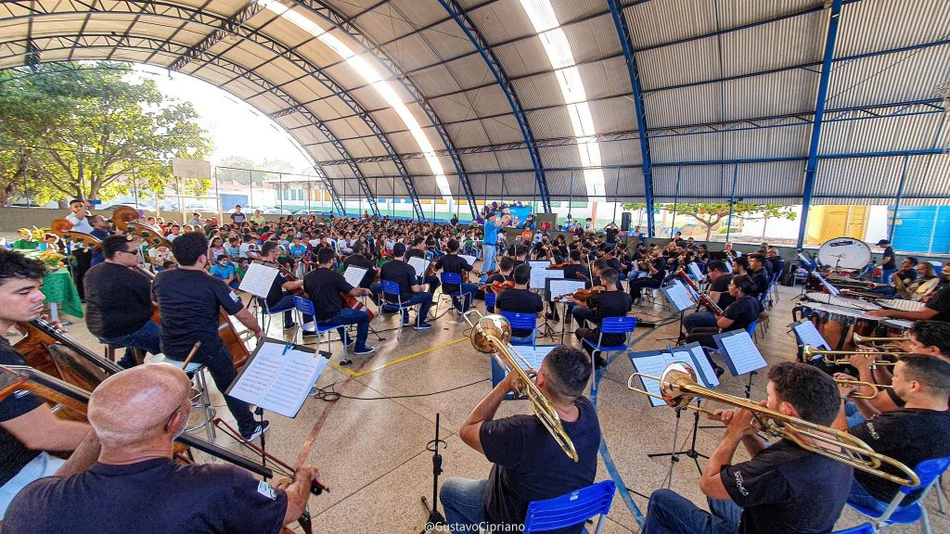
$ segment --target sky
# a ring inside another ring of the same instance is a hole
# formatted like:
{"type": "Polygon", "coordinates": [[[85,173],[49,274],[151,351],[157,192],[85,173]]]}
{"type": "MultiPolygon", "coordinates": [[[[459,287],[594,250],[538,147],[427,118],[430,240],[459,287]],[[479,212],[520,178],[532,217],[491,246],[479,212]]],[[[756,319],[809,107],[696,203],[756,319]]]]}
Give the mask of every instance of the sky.
{"type": "Polygon", "coordinates": [[[241,156],[260,163],[266,159],[287,161],[296,169],[310,168],[311,164],[296,146],[287,133],[260,112],[229,93],[210,84],[189,76],[146,65],[135,65],[134,69],[139,76],[153,80],[164,95],[182,101],[191,101],[200,116],[200,125],[210,133],[215,148],[210,157],[213,166],[230,155],[241,156]]]}

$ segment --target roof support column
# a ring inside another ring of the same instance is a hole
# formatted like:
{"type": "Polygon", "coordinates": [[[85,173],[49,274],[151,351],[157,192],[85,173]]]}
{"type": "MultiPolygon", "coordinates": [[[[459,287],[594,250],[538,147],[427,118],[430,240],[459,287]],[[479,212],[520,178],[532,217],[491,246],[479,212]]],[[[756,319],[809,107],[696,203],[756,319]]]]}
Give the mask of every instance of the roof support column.
{"type": "Polygon", "coordinates": [[[814,119],[805,171],[802,209],[797,247],[802,248],[806,236],[808,215],[814,193],[818,163],[818,153],[824,112],[831,73],[832,63],[834,55],[843,0],[833,0],[828,28],[825,48],[817,94],[814,119]]]}
{"type": "Polygon", "coordinates": [[[608,0],[611,15],[620,40],[630,79],[636,114],[642,161],[642,170],[644,183],[646,211],[649,237],[653,237],[655,233],[654,226],[654,206],[652,166],[642,89],[638,69],[634,55],[633,45],[630,31],[618,0],[608,0]]]}

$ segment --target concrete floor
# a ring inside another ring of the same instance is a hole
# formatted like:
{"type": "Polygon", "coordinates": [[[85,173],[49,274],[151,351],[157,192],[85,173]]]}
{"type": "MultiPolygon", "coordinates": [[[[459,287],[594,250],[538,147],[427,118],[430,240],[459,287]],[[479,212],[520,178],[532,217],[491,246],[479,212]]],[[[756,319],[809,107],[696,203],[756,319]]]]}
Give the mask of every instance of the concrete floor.
{"type": "MultiPolygon", "coordinates": [[[[367,357],[353,357],[350,367],[338,366],[342,350],[339,343],[333,343],[334,359],[318,381],[318,387],[342,394],[335,402],[309,398],[295,419],[270,414],[272,426],[266,441],[268,450],[292,464],[316,424],[316,439],[307,461],[319,466],[323,481],[332,491],[309,500],[316,532],[419,532],[427,518],[419,497],[431,494],[432,456],[425,446],[433,437],[436,415],[441,414],[441,437],[445,440],[443,477],[457,476],[479,478],[487,476],[491,464],[460,441],[457,431],[469,412],[491,388],[489,356],[476,351],[467,339],[467,326],[450,314],[437,319],[429,331],[402,330],[397,341],[394,330],[383,332],[381,343],[371,333],[369,344],[377,346],[377,352],[367,357]]],[[[625,355],[613,361],[599,386],[599,415],[605,441],[627,488],[643,496],[663,486],[671,465],[668,458],[648,459],[647,453],[670,451],[675,419],[673,410],[665,407],[651,408],[646,398],[629,391],[625,382],[634,369],[625,355]]],[[[795,359],[795,342],[787,327],[798,288],[781,287],[770,325],[757,345],[769,363],[795,359]]],[[[706,506],[698,486],[699,474],[692,460],[684,456],[673,468],[671,488],[706,506]]],[[[659,328],[636,328],[636,350],[663,348],[677,335],[678,322],[659,328]]],[[[634,516],[617,495],[604,532],[636,532],[634,516]]],[[[935,494],[926,499],[934,532],[950,532],[950,518],[938,512],[935,494]]],[[[714,450],[722,431],[702,428],[697,437],[697,449],[707,455],[714,450]]],[[[80,319],[69,329],[72,336],[99,353],[101,346],[89,335],[80,319]]],[[[745,383],[727,373],[720,391],[741,396],[745,383]]],[[[531,411],[526,400],[504,403],[499,416],[531,411]]],[[[645,321],[647,315],[668,316],[659,303],[634,309],[634,314],[645,321]]],[[[846,507],[836,527],[840,529],[860,524],[859,516],[846,507]]],[[[692,417],[683,416],[678,448],[688,447],[692,417]]],[[[759,375],[754,383],[752,399],[765,399],[765,379],[759,375]]],[[[273,337],[283,337],[279,317],[275,317],[269,333],[273,337]]],[[[384,316],[380,329],[395,328],[396,315],[384,316]]],[[[220,415],[230,417],[219,394],[213,398],[220,415]]],[[[634,493],[635,504],[645,513],[648,500],[634,493]]],[[[888,532],[916,532],[919,527],[889,527],[888,532]]],[[[216,441],[232,448],[234,443],[219,433],[216,441]]],[[[609,478],[601,459],[597,480],[609,478]]],[[[559,336],[537,340],[539,344],[558,343],[559,336]]],[[[569,334],[564,341],[574,343],[569,334]]]]}

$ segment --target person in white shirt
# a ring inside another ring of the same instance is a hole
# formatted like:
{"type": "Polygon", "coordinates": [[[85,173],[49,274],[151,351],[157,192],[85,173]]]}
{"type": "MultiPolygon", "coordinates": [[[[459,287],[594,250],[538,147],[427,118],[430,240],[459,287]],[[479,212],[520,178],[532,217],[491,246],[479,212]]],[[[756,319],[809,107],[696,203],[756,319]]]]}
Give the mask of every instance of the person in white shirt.
{"type": "MultiPolygon", "coordinates": [[[[72,199],[69,204],[71,212],[65,217],[72,225],[71,231],[92,234],[94,229],[89,221],[90,217],[88,210],[87,201],[80,199],[72,199]]],[[[75,267],[72,268],[72,276],[81,300],[84,302],[85,298],[83,280],[85,274],[91,266],[92,256],[91,250],[79,247],[72,249],[71,254],[75,261],[75,267]]]]}
{"type": "Polygon", "coordinates": [[[89,216],[87,202],[81,199],[72,199],[69,204],[71,213],[65,217],[73,226],[70,230],[90,234],[92,234],[93,228],[89,221],[89,216]]]}
{"type": "Polygon", "coordinates": [[[258,246],[253,240],[253,236],[247,234],[243,236],[243,240],[239,248],[239,257],[241,258],[258,259],[258,246]]]}

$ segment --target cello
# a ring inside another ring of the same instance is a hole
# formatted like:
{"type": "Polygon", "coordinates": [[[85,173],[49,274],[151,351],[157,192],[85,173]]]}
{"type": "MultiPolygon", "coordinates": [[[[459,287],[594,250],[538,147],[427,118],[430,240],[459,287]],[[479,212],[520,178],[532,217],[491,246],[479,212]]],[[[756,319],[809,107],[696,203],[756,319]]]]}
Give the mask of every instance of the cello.
{"type": "MultiPolygon", "coordinates": [[[[358,299],[354,296],[346,292],[340,291],[340,295],[344,302],[344,305],[356,311],[360,311],[365,313],[369,316],[369,320],[373,321],[375,317],[374,313],[358,299]]],[[[270,262],[259,260],[261,263],[278,269],[289,282],[297,281],[297,278],[284,266],[278,263],[270,262]]],[[[294,295],[306,297],[307,296],[302,286],[291,291],[294,295]]]]}

